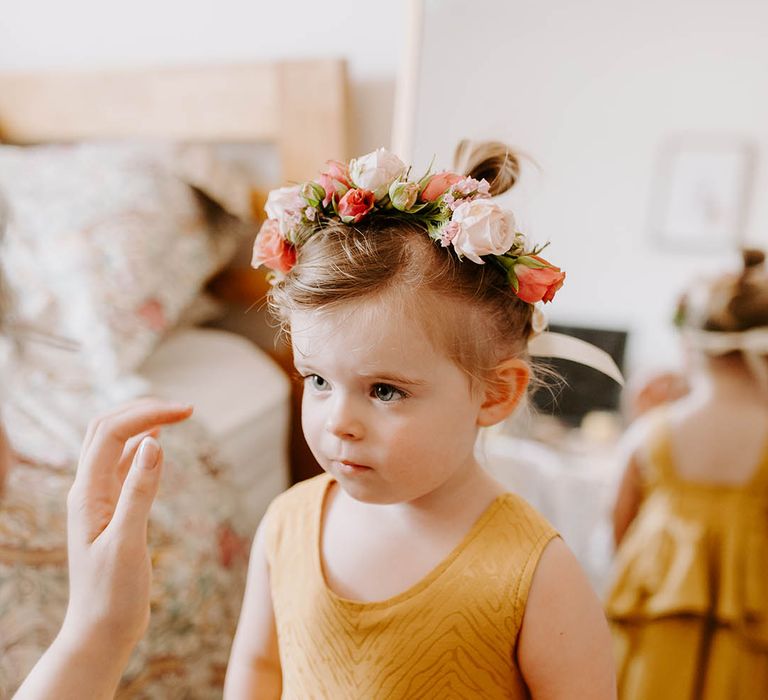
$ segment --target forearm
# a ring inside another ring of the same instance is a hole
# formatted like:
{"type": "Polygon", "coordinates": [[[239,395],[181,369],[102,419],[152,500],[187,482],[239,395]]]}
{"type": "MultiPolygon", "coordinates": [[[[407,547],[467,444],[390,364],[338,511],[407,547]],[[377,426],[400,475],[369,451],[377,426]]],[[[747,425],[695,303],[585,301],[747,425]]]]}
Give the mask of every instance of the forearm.
{"type": "Polygon", "coordinates": [[[230,662],[227,672],[223,698],[227,700],[279,700],[282,693],[282,680],[280,668],[266,662],[258,662],[251,664],[246,664],[235,662],[230,662]]]}
{"type": "Polygon", "coordinates": [[[47,700],[54,697],[58,700],[112,700],[132,649],[118,648],[107,639],[99,638],[83,638],[70,634],[63,629],[32,670],[16,694],[13,700],[47,700]]]}

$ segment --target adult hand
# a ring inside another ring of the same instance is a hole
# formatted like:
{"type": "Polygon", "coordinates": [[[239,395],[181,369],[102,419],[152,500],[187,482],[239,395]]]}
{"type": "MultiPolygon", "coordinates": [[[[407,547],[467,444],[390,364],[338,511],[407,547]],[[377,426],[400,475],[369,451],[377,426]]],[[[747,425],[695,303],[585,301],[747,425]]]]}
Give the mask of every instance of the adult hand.
{"type": "Polygon", "coordinates": [[[146,630],[149,618],[151,567],[147,544],[147,524],[150,508],[159,487],[162,464],[162,452],[155,438],[161,426],[181,421],[191,416],[192,407],[149,398],[137,400],[121,406],[91,422],[85,436],[75,479],[67,500],[70,597],[65,620],[57,638],[35,667],[17,694],[15,698],[109,698],[113,696],[131,652],[146,630]]]}

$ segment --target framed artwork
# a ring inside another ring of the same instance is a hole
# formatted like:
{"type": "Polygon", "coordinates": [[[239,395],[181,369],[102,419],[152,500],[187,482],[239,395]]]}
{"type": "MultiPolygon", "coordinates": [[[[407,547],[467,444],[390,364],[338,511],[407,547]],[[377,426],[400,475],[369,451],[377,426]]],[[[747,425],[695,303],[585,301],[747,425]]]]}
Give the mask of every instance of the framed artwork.
{"type": "Polygon", "coordinates": [[[651,225],[660,243],[664,248],[689,252],[704,252],[737,247],[741,244],[748,212],[756,154],[756,148],[744,138],[702,137],[678,137],[670,140],[663,149],[656,177],[655,200],[651,225]]]}

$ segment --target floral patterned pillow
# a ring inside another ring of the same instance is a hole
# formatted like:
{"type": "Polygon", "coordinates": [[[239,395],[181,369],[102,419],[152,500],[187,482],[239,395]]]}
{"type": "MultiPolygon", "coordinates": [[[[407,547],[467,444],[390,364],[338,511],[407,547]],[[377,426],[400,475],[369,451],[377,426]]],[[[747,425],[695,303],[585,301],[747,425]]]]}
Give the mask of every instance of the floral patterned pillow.
{"type": "Polygon", "coordinates": [[[224,264],[238,243],[229,235],[217,235],[207,215],[211,202],[203,202],[199,192],[207,172],[192,173],[194,164],[210,169],[210,159],[202,158],[199,146],[191,152],[196,156],[180,158],[181,147],[142,143],[92,143],[29,147],[0,146],[0,194],[6,205],[6,230],[0,257],[14,304],[12,312],[17,323],[74,340],[80,345],[81,360],[96,384],[107,384],[137,368],[197,295],[205,281],[224,264]]]}

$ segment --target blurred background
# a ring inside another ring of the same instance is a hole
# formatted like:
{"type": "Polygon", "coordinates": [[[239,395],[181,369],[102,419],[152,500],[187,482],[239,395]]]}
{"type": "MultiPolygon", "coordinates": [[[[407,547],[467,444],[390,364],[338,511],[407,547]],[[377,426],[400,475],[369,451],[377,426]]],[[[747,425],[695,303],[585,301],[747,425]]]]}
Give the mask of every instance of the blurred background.
{"type": "Polygon", "coordinates": [[[459,138],[502,138],[530,157],[519,187],[509,195],[522,228],[537,240],[552,240],[552,253],[570,275],[551,317],[556,321],[629,330],[627,366],[640,369],[679,359],[674,336],[666,325],[680,287],[692,273],[730,263],[729,255],[743,242],[760,243],[768,221],[768,209],[759,195],[767,176],[758,154],[765,146],[766,99],[760,83],[768,61],[762,35],[768,11],[759,0],[624,3],[590,0],[575,7],[563,2],[538,7],[521,2],[392,1],[383,5],[295,2],[276,4],[204,0],[195,3],[138,1],[130,4],[76,0],[64,4],[34,0],[6,0],[0,20],[0,70],[102,69],[236,63],[324,57],[344,58],[349,72],[348,152],[354,156],[388,144],[419,169],[435,156],[438,167],[449,167],[453,148],[459,138]]]}
{"type": "Polygon", "coordinates": [[[6,0],[0,19],[0,70],[59,69],[94,69],[237,63],[326,57],[347,59],[350,81],[350,153],[363,154],[390,141],[396,79],[406,43],[408,0],[397,0],[384,4],[362,3],[352,9],[349,4],[336,0],[319,5],[305,0],[282,3],[250,2],[243,0],[202,0],[195,2],[138,0],[130,4],[81,0],[61,4],[47,0],[6,0]]]}
{"type": "Polygon", "coordinates": [[[686,361],[671,322],[679,295],[694,277],[737,267],[740,247],[768,244],[767,143],[768,4],[759,0],[591,0],[536,3],[519,0],[391,0],[385,3],[140,0],[4,0],[0,9],[0,331],[0,394],[7,441],[0,429],[0,485],[5,474],[5,501],[0,501],[0,638],[9,639],[0,663],[0,697],[29,668],[58,625],[65,601],[63,502],[88,418],[119,400],[151,391],[196,404],[195,420],[165,436],[170,476],[156,516],[155,543],[165,554],[157,573],[165,588],[149,639],[126,677],[126,698],[150,688],[157,698],[196,687],[216,696],[236,611],[178,622],[173,611],[198,608],[207,597],[196,587],[212,580],[219,601],[238,601],[247,541],[268,502],[285,487],[318,471],[302,440],[299,422],[300,387],[292,381],[289,355],[264,314],[265,278],[249,268],[250,250],[269,188],[314,177],[328,158],[344,160],[386,145],[419,171],[449,168],[459,139],[501,139],[522,154],[522,177],[502,201],[514,211],[520,229],[538,243],[552,242],[544,255],[567,271],[566,283],[547,312],[553,328],[588,340],[609,352],[626,374],[628,388],[567,362],[556,364],[567,385],[533,397],[539,412],[487,437],[480,449],[492,472],[543,511],[564,535],[599,589],[604,584],[611,554],[609,515],[620,473],[618,436],[635,415],[684,391],[678,373],[686,361]],[[167,683],[169,663],[188,684],[167,683]]]}

